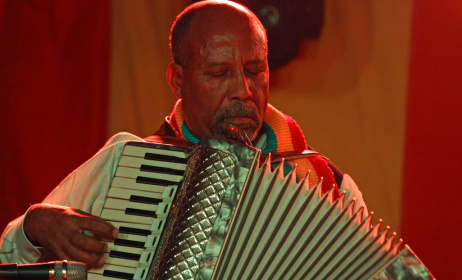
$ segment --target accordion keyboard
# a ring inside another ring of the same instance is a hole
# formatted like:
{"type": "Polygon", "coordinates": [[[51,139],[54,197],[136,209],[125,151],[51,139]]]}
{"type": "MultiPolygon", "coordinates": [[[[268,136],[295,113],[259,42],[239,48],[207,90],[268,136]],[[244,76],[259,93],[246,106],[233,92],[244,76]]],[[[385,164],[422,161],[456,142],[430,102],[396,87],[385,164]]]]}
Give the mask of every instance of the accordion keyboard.
{"type": "Polygon", "coordinates": [[[125,146],[121,156],[102,211],[100,217],[110,222],[119,229],[119,235],[114,242],[108,242],[108,249],[106,253],[106,261],[104,267],[89,270],[88,280],[135,279],[144,280],[147,276],[150,265],[154,257],[158,243],[179,184],[183,177],[187,162],[185,148],[156,144],[129,142],[125,146]]]}

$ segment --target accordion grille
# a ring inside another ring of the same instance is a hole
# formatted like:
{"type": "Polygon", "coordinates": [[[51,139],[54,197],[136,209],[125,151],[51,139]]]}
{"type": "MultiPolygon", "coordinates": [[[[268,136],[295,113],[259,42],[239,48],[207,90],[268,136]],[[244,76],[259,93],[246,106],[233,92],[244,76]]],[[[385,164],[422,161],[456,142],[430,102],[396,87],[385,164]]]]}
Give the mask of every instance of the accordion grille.
{"type": "Polygon", "coordinates": [[[236,187],[234,173],[236,166],[236,159],[231,155],[216,149],[200,148],[190,157],[187,173],[187,178],[176,209],[176,213],[173,217],[168,234],[166,238],[162,252],[157,261],[158,265],[154,279],[193,279],[198,271],[210,238],[212,227],[215,223],[219,212],[226,204],[224,197],[226,194],[233,193],[233,188],[236,187]]]}

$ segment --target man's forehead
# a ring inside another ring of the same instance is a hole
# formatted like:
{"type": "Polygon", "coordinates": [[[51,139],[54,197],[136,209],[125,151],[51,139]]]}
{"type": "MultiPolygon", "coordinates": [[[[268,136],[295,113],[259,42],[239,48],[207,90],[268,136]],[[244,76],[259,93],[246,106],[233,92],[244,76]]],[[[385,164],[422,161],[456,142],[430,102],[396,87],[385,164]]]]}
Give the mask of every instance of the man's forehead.
{"type": "Polygon", "coordinates": [[[214,38],[228,40],[230,35],[235,35],[237,34],[250,37],[265,37],[257,27],[256,18],[253,18],[252,15],[233,9],[217,6],[212,6],[198,12],[191,21],[189,33],[193,38],[198,36],[201,37],[209,37],[213,36],[214,38]]]}
{"type": "Polygon", "coordinates": [[[245,60],[245,62],[252,61],[264,60],[266,56],[266,49],[262,43],[259,43],[255,40],[243,40],[230,36],[222,36],[218,35],[211,39],[199,47],[199,54],[202,59],[209,63],[218,63],[237,58],[245,60]]]}
{"type": "Polygon", "coordinates": [[[220,6],[214,6],[205,8],[198,12],[191,21],[188,37],[188,43],[192,60],[198,59],[202,62],[220,62],[226,59],[240,57],[244,60],[252,59],[253,60],[265,60],[267,49],[265,35],[260,28],[257,28],[255,20],[252,16],[245,12],[220,6]]]}
{"type": "Polygon", "coordinates": [[[198,37],[191,36],[192,44],[195,47],[202,59],[206,58],[208,60],[228,56],[244,55],[253,59],[258,59],[256,58],[264,59],[266,56],[266,45],[263,37],[250,27],[245,29],[238,29],[231,27],[222,27],[224,28],[205,31],[198,37]]]}

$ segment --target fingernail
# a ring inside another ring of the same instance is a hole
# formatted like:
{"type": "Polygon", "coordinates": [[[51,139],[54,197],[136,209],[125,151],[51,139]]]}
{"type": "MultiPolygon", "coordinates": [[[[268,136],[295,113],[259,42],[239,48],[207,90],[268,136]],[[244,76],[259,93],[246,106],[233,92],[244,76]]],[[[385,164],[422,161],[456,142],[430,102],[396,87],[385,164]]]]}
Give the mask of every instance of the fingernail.
{"type": "Polygon", "coordinates": [[[94,237],[94,233],[90,231],[86,230],[83,230],[83,234],[90,237],[94,237]]]}
{"type": "Polygon", "coordinates": [[[116,238],[118,236],[119,232],[120,231],[116,228],[115,227],[112,234],[113,238],[116,238]]]}

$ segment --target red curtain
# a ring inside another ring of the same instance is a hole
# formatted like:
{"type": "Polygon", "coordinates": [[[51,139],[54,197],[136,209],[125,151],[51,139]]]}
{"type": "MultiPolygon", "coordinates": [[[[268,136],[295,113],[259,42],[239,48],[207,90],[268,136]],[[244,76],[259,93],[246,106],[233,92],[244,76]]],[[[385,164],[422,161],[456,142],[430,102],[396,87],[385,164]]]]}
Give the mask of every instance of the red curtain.
{"type": "Polygon", "coordinates": [[[86,160],[102,146],[107,136],[109,85],[110,35],[110,1],[51,1],[42,0],[32,1],[0,0],[0,89],[1,93],[0,182],[1,190],[0,201],[1,207],[0,228],[4,228],[9,221],[23,213],[30,204],[39,202],[71,171],[86,160]]]}
{"type": "Polygon", "coordinates": [[[401,224],[401,233],[404,239],[425,263],[438,279],[460,279],[458,269],[460,265],[462,248],[460,218],[460,202],[462,183],[458,173],[462,170],[462,70],[462,1],[425,1],[415,0],[412,30],[407,117],[407,129],[404,170],[402,219],[401,224]]]}

